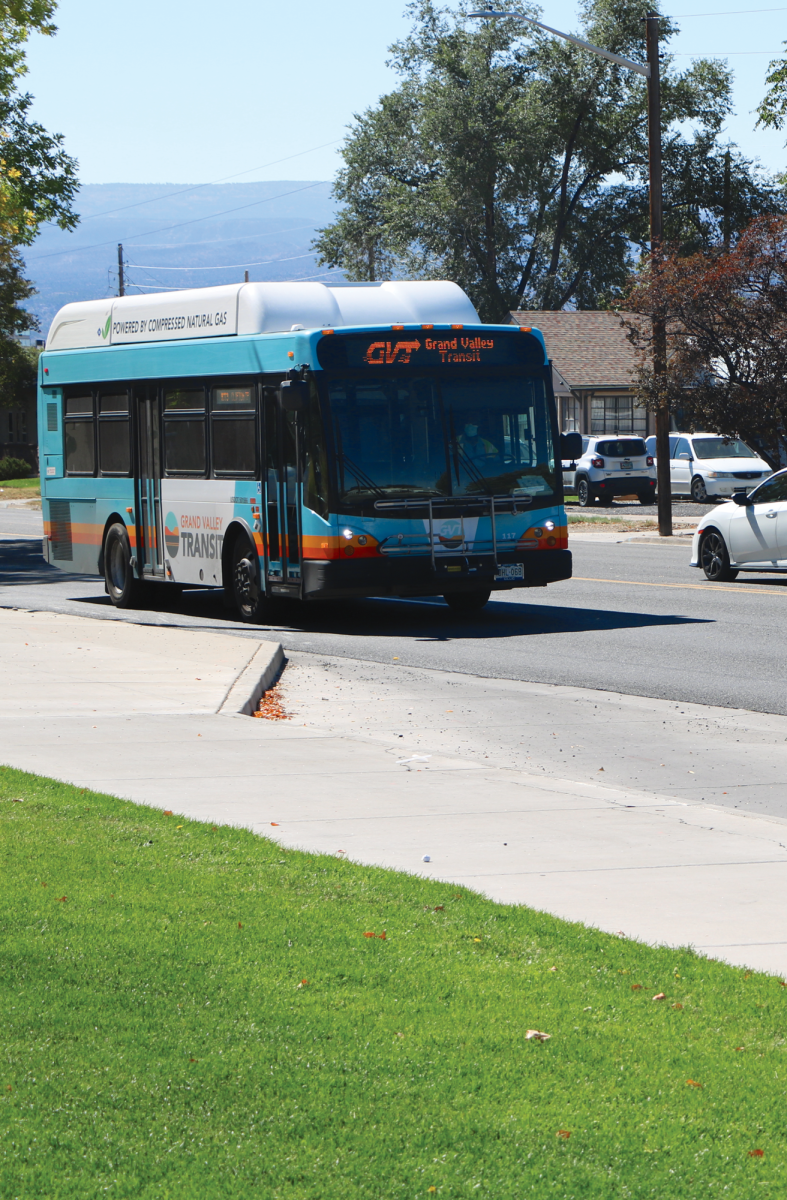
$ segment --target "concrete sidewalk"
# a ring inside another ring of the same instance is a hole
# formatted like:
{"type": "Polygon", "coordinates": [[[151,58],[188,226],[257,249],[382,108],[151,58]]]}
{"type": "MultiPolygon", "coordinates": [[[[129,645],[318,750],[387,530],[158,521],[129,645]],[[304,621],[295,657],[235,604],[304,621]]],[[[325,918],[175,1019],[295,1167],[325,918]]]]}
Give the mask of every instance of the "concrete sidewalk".
{"type": "MultiPolygon", "coordinates": [[[[303,847],[439,878],[479,890],[501,901],[523,903],[647,941],[692,945],[711,956],[779,973],[787,973],[787,821],[723,809],[643,787],[612,787],[583,778],[526,769],[502,766],[484,756],[484,730],[466,752],[450,751],[444,738],[447,720],[410,697],[410,709],[421,715],[417,730],[402,722],[408,692],[385,695],[385,674],[354,685],[354,703],[342,709],[313,667],[312,656],[302,655],[282,689],[294,719],[273,723],[230,714],[276,649],[232,637],[0,610],[0,650],[4,667],[0,704],[0,762],[183,813],[191,818],[245,825],[290,847],[303,847]],[[371,715],[374,688],[394,719],[377,720],[371,715]]],[[[514,701],[523,732],[537,725],[549,688],[520,685],[514,701]]],[[[566,703],[565,722],[576,721],[577,704],[596,705],[600,694],[574,689],[573,706],[566,703]]],[[[769,741],[787,736],[787,719],[774,717],[765,735],[769,741]]],[[[433,695],[450,694],[450,682],[431,677],[433,695]]],[[[505,687],[505,681],[475,681],[478,686],[505,687]]]]}

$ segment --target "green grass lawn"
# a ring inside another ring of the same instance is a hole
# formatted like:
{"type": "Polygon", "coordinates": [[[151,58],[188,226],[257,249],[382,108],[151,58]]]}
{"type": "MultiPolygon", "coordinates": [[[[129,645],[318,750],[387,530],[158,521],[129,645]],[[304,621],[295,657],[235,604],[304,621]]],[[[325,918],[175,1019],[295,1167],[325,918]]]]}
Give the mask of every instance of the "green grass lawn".
{"type": "Polygon", "coordinates": [[[20,499],[37,498],[41,496],[40,480],[36,475],[28,478],[9,480],[0,480],[0,499],[20,499]]]}
{"type": "Polygon", "coordinates": [[[683,951],[650,948],[523,908],[498,905],[462,889],[307,853],[288,852],[248,832],[191,821],[0,767],[2,1055],[0,1059],[0,1197],[159,1197],[305,1200],[418,1197],[573,1198],[784,1197],[787,1193],[785,1106],[787,990],[778,979],[729,967],[683,951]],[[550,1041],[525,1040],[529,1028],[551,1034],[550,1041]]]}

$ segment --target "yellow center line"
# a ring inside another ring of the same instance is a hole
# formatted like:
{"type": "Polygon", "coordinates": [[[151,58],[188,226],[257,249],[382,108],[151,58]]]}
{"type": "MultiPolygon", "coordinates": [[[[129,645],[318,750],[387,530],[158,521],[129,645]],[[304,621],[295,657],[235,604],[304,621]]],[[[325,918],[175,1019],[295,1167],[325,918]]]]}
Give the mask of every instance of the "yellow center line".
{"type": "Polygon", "coordinates": [[[729,587],[710,584],[693,584],[657,583],[645,581],[637,581],[571,576],[575,580],[585,582],[595,582],[612,583],[627,586],[636,586],[655,587],[675,589],[690,589],[707,591],[712,590],[720,590],[734,592],[741,594],[756,594],[782,596],[787,596],[787,588],[781,591],[773,590],[766,591],[759,588],[750,587],[744,590],[740,587],[729,587]]]}

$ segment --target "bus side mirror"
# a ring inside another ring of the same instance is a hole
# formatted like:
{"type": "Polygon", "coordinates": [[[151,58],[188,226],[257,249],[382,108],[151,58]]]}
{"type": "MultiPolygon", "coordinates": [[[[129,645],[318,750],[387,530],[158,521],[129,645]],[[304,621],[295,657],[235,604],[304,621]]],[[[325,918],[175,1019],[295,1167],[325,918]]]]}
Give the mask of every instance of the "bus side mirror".
{"type": "Polygon", "coordinates": [[[284,380],[281,385],[280,394],[280,401],[282,409],[286,412],[300,413],[306,410],[309,391],[308,385],[300,380],[284,380]]]}
{"type": "Polygon", "coordinates": [[[562,459],[574,461],[582,456],[582,438],[579,432],[560,433],[559,456],[562,459]]]}

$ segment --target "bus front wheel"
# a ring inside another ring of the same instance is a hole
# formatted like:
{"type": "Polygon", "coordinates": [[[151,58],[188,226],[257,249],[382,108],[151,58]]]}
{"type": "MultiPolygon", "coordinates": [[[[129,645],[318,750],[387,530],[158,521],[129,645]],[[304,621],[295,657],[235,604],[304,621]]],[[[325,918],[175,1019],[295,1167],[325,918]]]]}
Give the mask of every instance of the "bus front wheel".
{"type": "Polygon", "coordinates": [[[491,594],[491,589],[485,588],[480,588],[470,591],[444,594],[443,598],[448,606],[456,611],[465,612],[480,611],[487,603],[491,594]]]}
{"type": "Polygon", "coordinates": [[[143,583],[135,577],[131,559],[130,547],[126,528],[120,523],[114,523],[108,530],[105,538],[103,557],[106,589],[111,601],[117,608],[132,608],[141,601],[144,589],[143,583]]]}
{"type": "Polygon", "coordinates": [[[233,549],[231,569],[231,584],[234,603],[242,621],[249,623],[259,623],[264,619],[265,597],[261,586],[259,560],[256,549],[246,536],[240,536],[236,539],[233,549]]]}

